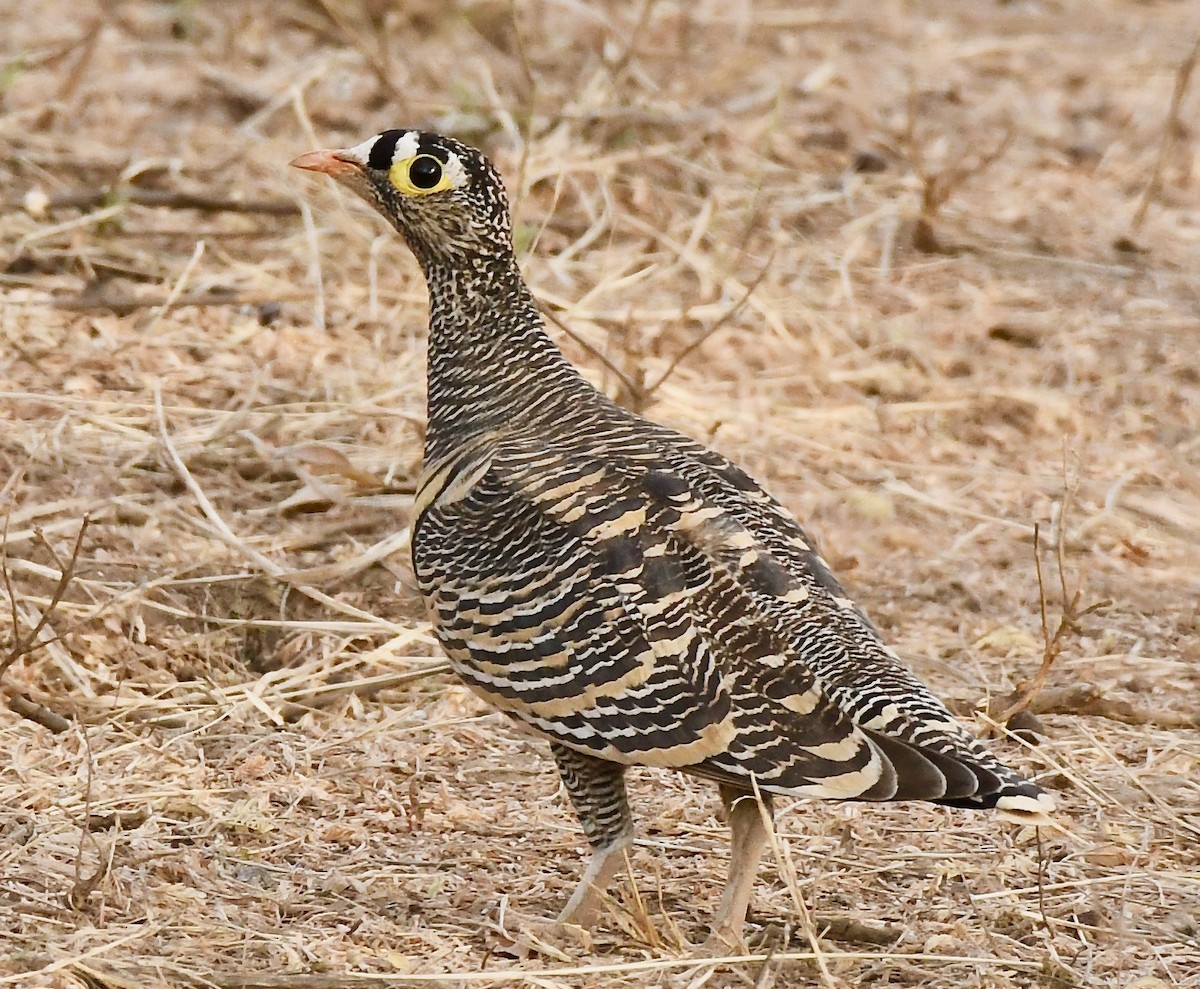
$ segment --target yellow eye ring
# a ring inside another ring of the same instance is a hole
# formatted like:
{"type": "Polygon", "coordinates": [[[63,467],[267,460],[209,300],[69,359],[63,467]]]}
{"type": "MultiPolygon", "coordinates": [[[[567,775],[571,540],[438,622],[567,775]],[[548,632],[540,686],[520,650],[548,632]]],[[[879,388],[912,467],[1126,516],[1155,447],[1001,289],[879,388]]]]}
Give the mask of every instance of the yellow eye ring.
{"type": "Polygon", "coordinates": [[[393,186],[402,194],[410,196],[422,196],[446,190],[453,187],[443,162],[431,154],[420,154],[413,157],[393,164],[389,170],[389,179],[393,186]]]}

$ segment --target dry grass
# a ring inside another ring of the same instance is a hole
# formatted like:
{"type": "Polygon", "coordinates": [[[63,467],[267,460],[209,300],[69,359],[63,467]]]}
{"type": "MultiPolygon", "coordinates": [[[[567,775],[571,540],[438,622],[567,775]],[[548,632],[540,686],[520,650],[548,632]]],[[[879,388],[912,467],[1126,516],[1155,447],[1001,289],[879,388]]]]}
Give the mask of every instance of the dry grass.
{"type": "Polygon", "coordinates": [[[415,2],[396,6],[364,0],[226,4],[9,0],[0,65],[0,507],[6,528],[0,644],[0,986],[622,985],[1200,986],[1200,609],[1200,177],[1196,141],[1200,85],[1176,86],[1200,27],[1188,2],[926,4],[911,0],[744,3],[415,2]],[[1061,612],[1055,545],[1081,605],[1112,601],[1059,641],[1038,711],[1044,740],[997,739],[1001,752],[1060,791],[1070,834],[1033,835],[983,816],[931,808],[790,805],[778,821],[807,908],[899,930],[894,944],[805,942],[790,888],[768,862],[752,912],[772,957],[711,970],[678,957],[714,909],[727,847],[711,788],[675,775],[639,774],[634,787],[643,838],[632,857],[640,901],[626,887],[592,949],[518,961],[498,951],[515,914],[552,915],[580,872],[582,843],[542,746],[482,707],[445,674],[413,589],[404,540],[422,428],[424,290],[406,253],[366,210],[283,166],[296,153],[416,122],[482,143],[509,177],[530,283],[575,336],[563,344],[605,387],[736,457],[811,525],[847,583],[919,671],[984,732],[1044,657],[1032,531],[1041,522],[1050,629],[1061,612]]]}

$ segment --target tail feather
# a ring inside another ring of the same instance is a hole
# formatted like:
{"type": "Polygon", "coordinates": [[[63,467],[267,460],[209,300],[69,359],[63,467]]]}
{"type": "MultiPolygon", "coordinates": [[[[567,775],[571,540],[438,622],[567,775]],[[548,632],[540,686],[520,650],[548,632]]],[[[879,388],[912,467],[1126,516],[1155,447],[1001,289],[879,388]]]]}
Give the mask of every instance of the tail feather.
{"type": "Polygon", "coordinates": [[[928,749],[923,749],[897,738],[869,732],[873,742],[894,769],[894,784],[890,792],[882,792],[875,788],[862,795],[866,799],[905,800],[937,800],[945,798],[956,799],[970,797],[988,788],[988,782],[981,774],[986,772],[959,759],[928,749]]]}
{"type": "Polygon", "coordinates": [[[893,737],[872,734],[872,739],[894,767],[895,789],[891,795],[867,793],[862,798],[893,800],[921,799],[947,806],[981,809],[993,809],[1004,819],[1025,825],[1050,825],[1057,804],[1052,796],[1034,783],[1026,780],[981,749],[977,752],[948,754],[916,746],[893,737]]]}
{"type": "Polygon", "coordinates": [[[1019,824],[1044,826],[1053,824],[1057,804],[1053,797],[1035,784],[1022,780],[1007,782],[996,792],[955,800],[940,800],[936,802],[949,806],[982,809],[994,809],[1001,818],[1019,824]]]}
{"type": "MultiPolygon", "coordinates": [[[[1002,818],[1022,824],[1051,825],[1056,802],[1049,794],[999,761],[964,731],[954,737],[947,733],[923,743],[859,726],[856,745],[828,743],[820,758],[772,765],[768,759],[758,763],[741,751],[719,753],[698,764],[681,767],[687,771],[734,786],[760,789],[765,793],[816,798],[878,802],[920,800],[956,807],[995,810],[1002,818]],[[867,766],[875,768],[874,776],[866,772],[867,766]]],[[[750,747],[748,755],[761,758],[761,753],[750,747]]]]}

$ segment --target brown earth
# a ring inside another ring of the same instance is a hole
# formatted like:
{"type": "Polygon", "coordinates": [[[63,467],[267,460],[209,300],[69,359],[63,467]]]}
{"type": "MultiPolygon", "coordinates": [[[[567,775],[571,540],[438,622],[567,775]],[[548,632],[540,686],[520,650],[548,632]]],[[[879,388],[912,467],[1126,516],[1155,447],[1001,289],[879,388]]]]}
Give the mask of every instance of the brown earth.
{"type": "Polygon", "coordinates": [[[0,503],[5,522],[0,667],[0,986],[642,986],[1200,987],[1200,164],[1200,79],[1187,77],[1200,19],[1193,2],[614,2],[197,2],[6,0],[0,17],[0,503]],[[293,155],[406,124],[446,130],[489,150],[509,181],[527,273],[569,354],[615,395],[734,456],[807,522],[846,583],[915,668],[981,733],[1037,670],[1060,617],[1100,604],[1058,636],[1032,735],[997,732],[996,750],[1059,793],[1064,832],[1019,830],[986,815],[928,807],[791,804],[778,817],[783,862],[765,862],[748,932],[760,957],[714,970],[686,959],[716,904],[729,846],[711,786],[673,774],[637,773],[633,791],[643,839],[593,946],[565,944],[511,957],[561,905],[582,869],[583,843],[543,746],[485,708],[445,673],[412,585],[405,540],[423,424],[424,286],[401,245],[365,207],[285,166],[293,155]],[[840,924],[817,940],[795,901],[840,924]]]}

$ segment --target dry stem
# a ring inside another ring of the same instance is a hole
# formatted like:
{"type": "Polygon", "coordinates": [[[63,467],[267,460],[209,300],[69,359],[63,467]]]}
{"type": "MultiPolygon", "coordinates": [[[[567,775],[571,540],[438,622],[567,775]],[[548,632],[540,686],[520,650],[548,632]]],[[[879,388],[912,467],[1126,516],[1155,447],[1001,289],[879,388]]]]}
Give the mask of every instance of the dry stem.
{"type": "Polygon", "coordinates": [[[1060,583],[1060,617],[1052,633],[1049,626],[1047,599],[1040,556],[1040,524],[1034,523],[1033,551],[1038,585],[1040,620],[1043,642],[1043,656],[1038,669],[1032,679],[1025,685],[1017,699],[994,717],[999,723],[1008,724],[1015,715],[1028,708],[1045,685],[1052,667],[1062,652],[1069,638],[1080,633],[1082,619],[1112,605],[1110,600],[1097,601],[1081,609],[1082,585],[1072,593],[1068,592],[1065,573],[1065,518],[1068,501],[1065,497],[1057,529],[1056,554],[1060,583]]]}

